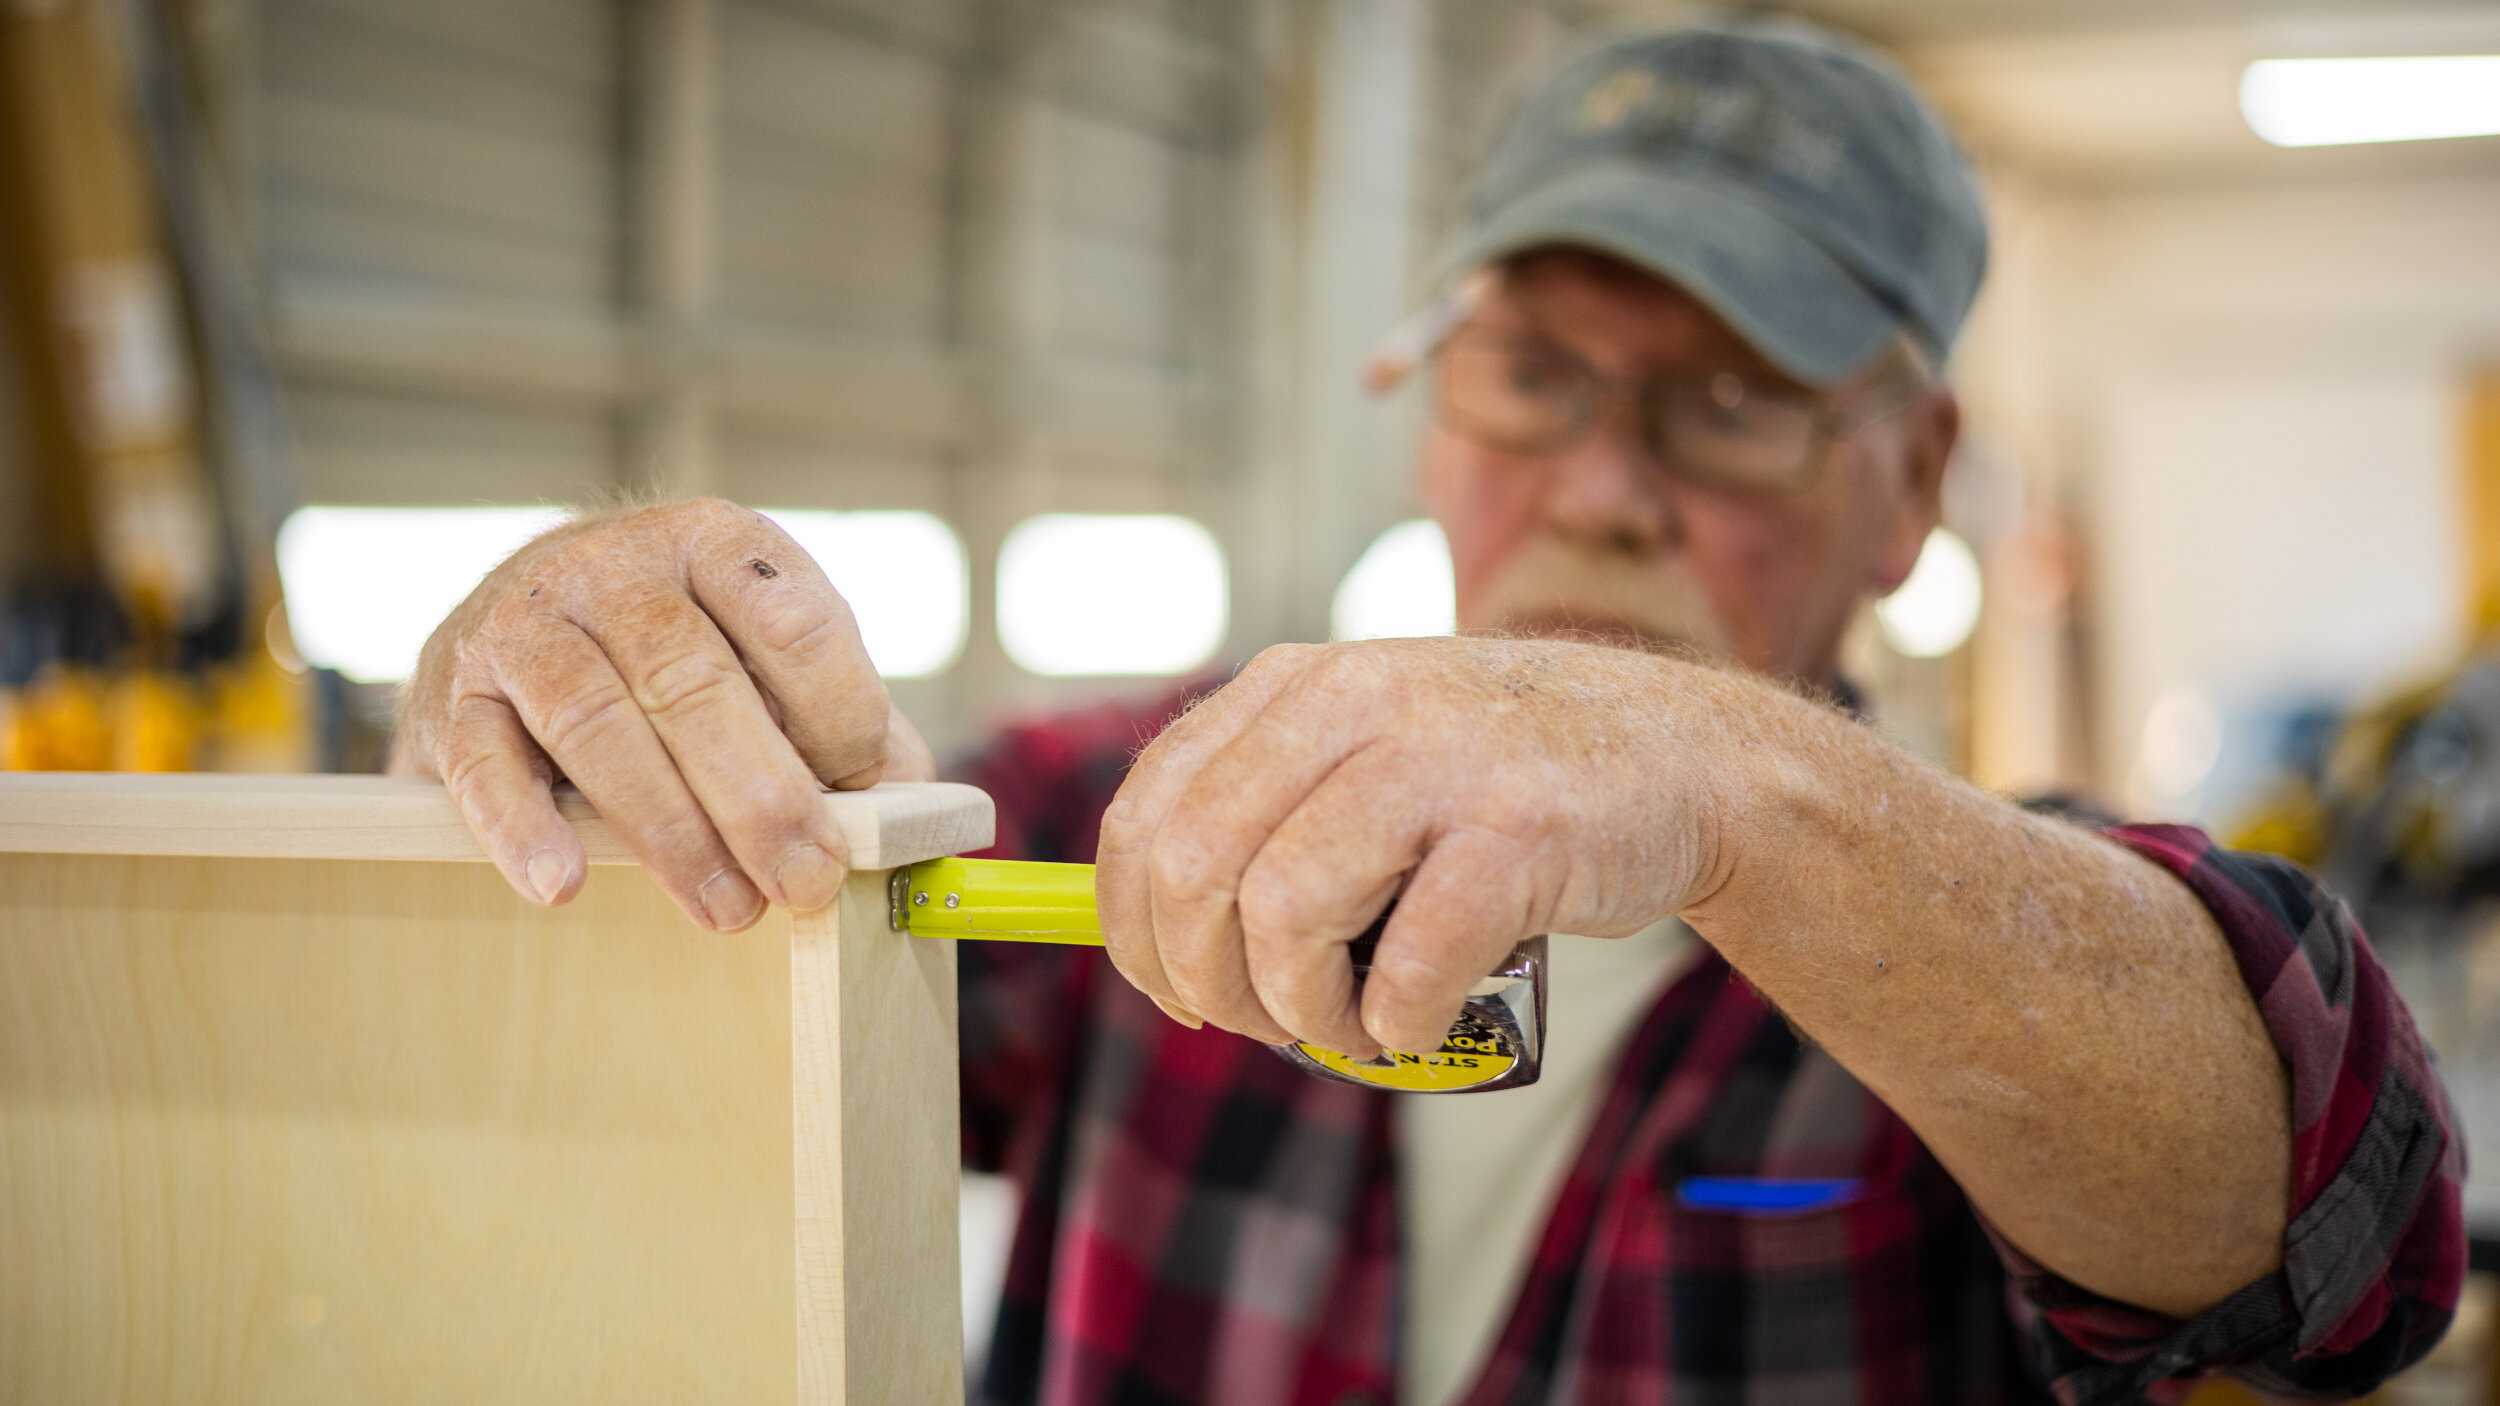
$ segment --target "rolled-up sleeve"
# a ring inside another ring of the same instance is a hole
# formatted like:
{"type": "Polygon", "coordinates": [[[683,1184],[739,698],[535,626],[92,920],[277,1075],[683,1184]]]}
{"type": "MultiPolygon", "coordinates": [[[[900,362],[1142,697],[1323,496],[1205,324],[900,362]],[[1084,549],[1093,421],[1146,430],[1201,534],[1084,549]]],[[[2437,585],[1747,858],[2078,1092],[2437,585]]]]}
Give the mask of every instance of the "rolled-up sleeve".
{"type": "Polygon", "coordinates": [[[2214,915],[2290,1075],[2293,1135],[2291,1195],[2281,1268],[2192,1319],[2178,1320],[2096,1296],[2048,1272],[1999,1239],[2010,1277],[2010,1299],[2036,1369],[2065,1406],[2180,1395],[2195,1378],[2223,1371],[2269,1397],[2346,1398],[2361,1395],[2429,1351],[2453,1317],[2466,1264],[2461,1207],[2462,1147],[2453,1112],[2412,1019],[2346,905],[2305,871],[2273,856],[2223,850],[2197,829],[2175,826],[2121,826],[2104,833],[2180,876],[2214,915]]]}

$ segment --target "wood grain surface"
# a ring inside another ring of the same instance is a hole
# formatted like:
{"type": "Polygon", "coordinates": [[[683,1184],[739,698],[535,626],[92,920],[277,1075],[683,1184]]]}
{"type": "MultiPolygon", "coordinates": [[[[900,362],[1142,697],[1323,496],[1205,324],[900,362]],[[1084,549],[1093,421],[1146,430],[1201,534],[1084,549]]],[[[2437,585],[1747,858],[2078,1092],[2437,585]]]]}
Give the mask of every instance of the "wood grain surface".
{"type": "Polygon", "coordinates": [[[950,942],[900,939],[889,928],[882,875],[854,874],[836,906],[797,918],[790,951],[790,998],[793,1053],[799,1399],[803,1402],[959,1402],[962,1398],[957,1186],[959,1158],[955,949],[950,942]]]}
{"type": "MultiPolygon", "coordinates": [[[[476,861],[484,856],[447,792],[436,782],[376,776],[0,773],[0,852],[181,855],[227,857],[476,861]]],[[[990,799],[976,788],[952,783],[899,783],[823,797],[860,869],[881,869],[985,847],[991,842],[993,820],[990,799]]],[[[591,864],[632,864],[633,858],[610,828],[578,793],[559,788],[559,807],[580,835],[591,864]]]]}
{"type": "MultiPolygon", "coordinates": [[[[522,903],[487,864],[149,854],[179,836],[210,850],[331,846],[448,858],[405,786],[157,785],[100,776],[52,786],[0,785],[0,961],[0,1402],[659,1402],[948,1403],[960,1401],[953,951],[886,928],[882,873],[856,870],[837,906],[720,939],[692,927],[638,869],[602,866],[561,910],[522,903]],[[122,845],[143,853],[31,853],[22,799],[65,821],[64,846],[122,845]],[[140,800],[172,799],[150,827],[140,800]]],[[[987,798],[954,787],[862,799],[879,858],[986,841],[987,798]]]]}

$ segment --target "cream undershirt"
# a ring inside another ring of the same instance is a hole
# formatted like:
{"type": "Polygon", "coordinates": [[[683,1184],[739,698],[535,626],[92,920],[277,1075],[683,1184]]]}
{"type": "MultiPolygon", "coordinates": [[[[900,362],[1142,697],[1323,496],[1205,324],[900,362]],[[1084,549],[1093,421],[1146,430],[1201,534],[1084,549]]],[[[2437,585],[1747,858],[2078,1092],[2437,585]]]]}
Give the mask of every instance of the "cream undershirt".
{"type": "Polygon", "coordinates": [[[1671,919],[1616,941],[1555,934],[1549,943],[1548,1032],[1539,1083],[1486,1094],[1398,1097],[1393,1108],[1400,1159],[1406,1305],[1400,1344],[1404,1406],[1444,1406],[1471,1384],[1507,1314],[1562,1177],[1594,1117],[1605,1079],[1633,1028],[1699,944],[1689,928],[1671,919]]]}

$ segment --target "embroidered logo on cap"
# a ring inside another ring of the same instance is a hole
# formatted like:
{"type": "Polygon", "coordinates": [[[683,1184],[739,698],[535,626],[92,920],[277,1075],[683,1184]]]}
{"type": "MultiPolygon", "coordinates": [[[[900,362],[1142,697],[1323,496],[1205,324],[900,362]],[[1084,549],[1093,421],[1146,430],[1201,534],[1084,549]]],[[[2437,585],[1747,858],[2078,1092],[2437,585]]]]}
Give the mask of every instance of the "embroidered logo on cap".
{"type": "Polygon", "coordinates": [[[1653,138],[1677,139],[1710,149],[1726,162],[1775,171],[1808,186],[1825,187],[1838,171],[1844,148],[1839,135],[1768,100],[1757,88],[1660,77],[1652,68],[1636,64],[1611,69],[1583,92],[1574,123],[1586,135],[1606,135],[1641,127],[1653,138]]]}
{"type": "Polygon", "coordinates": [[[1584,131],[1597,132],[1619,128],[1651,106],[1658,93],[1659,85],[1655,75],[1646,67],[1630,66],[1613,70],[1591,86],[1584,96],[1578,114],[1579,124],[1584,131]]]}

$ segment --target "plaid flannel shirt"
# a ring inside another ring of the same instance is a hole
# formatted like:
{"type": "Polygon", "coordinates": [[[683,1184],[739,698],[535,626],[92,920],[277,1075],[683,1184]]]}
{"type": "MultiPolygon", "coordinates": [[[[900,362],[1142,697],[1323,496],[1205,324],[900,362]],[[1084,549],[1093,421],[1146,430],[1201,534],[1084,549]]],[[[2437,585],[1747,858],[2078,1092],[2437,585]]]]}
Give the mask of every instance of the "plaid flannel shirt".
{"type": "MultiPolygon", "coordinates": [[[[2291,1075],[2295,1152],[2283,1268],[2184,1323],[2098,1297],[2035,1265],[1992,1233],[1911,1129],[1822,1051],[1804,1042],[1713,952],[1665,991],[1628,1040],[1466,1404],[1760,1402],[1977,1403],[2052,1398],[2063,1406],[2180,1396],[2194,1377],[2224,1371],[2272,1396],[2353,1397],[2428,1351],[2451,1319],[2464,1270],[2460,1145],[2447,1101],[2409,1016],[2345,906],[2302,871],[2269,857],[2224,851],[2186,827],[2142,825],[2107,832],[2182,877],[2217,918],[2291,1075]],[[1856,1178],[1850,1199],[1799,1214],[1744,1213],[1686,1203],[1676,1189],[1690,1176],[1856,1178]]],[[[980,1400],[1060,1406],[1387,1406],[1396,1400],[1399,1238],[1389,1094],[1309,1078],[1247,1038],[1170,1023],[1095,951],[969,943],[961,949],[964,1140],[968,1166],[1012,1171],[1024,1195],[980,1400]]],[[[1149,711],[1106,707],[1008,731],[968,772],[999,801],[1001,856],[1091,861],[1100,817],[1135,751],[1178,703],[1149,711]]]]}

